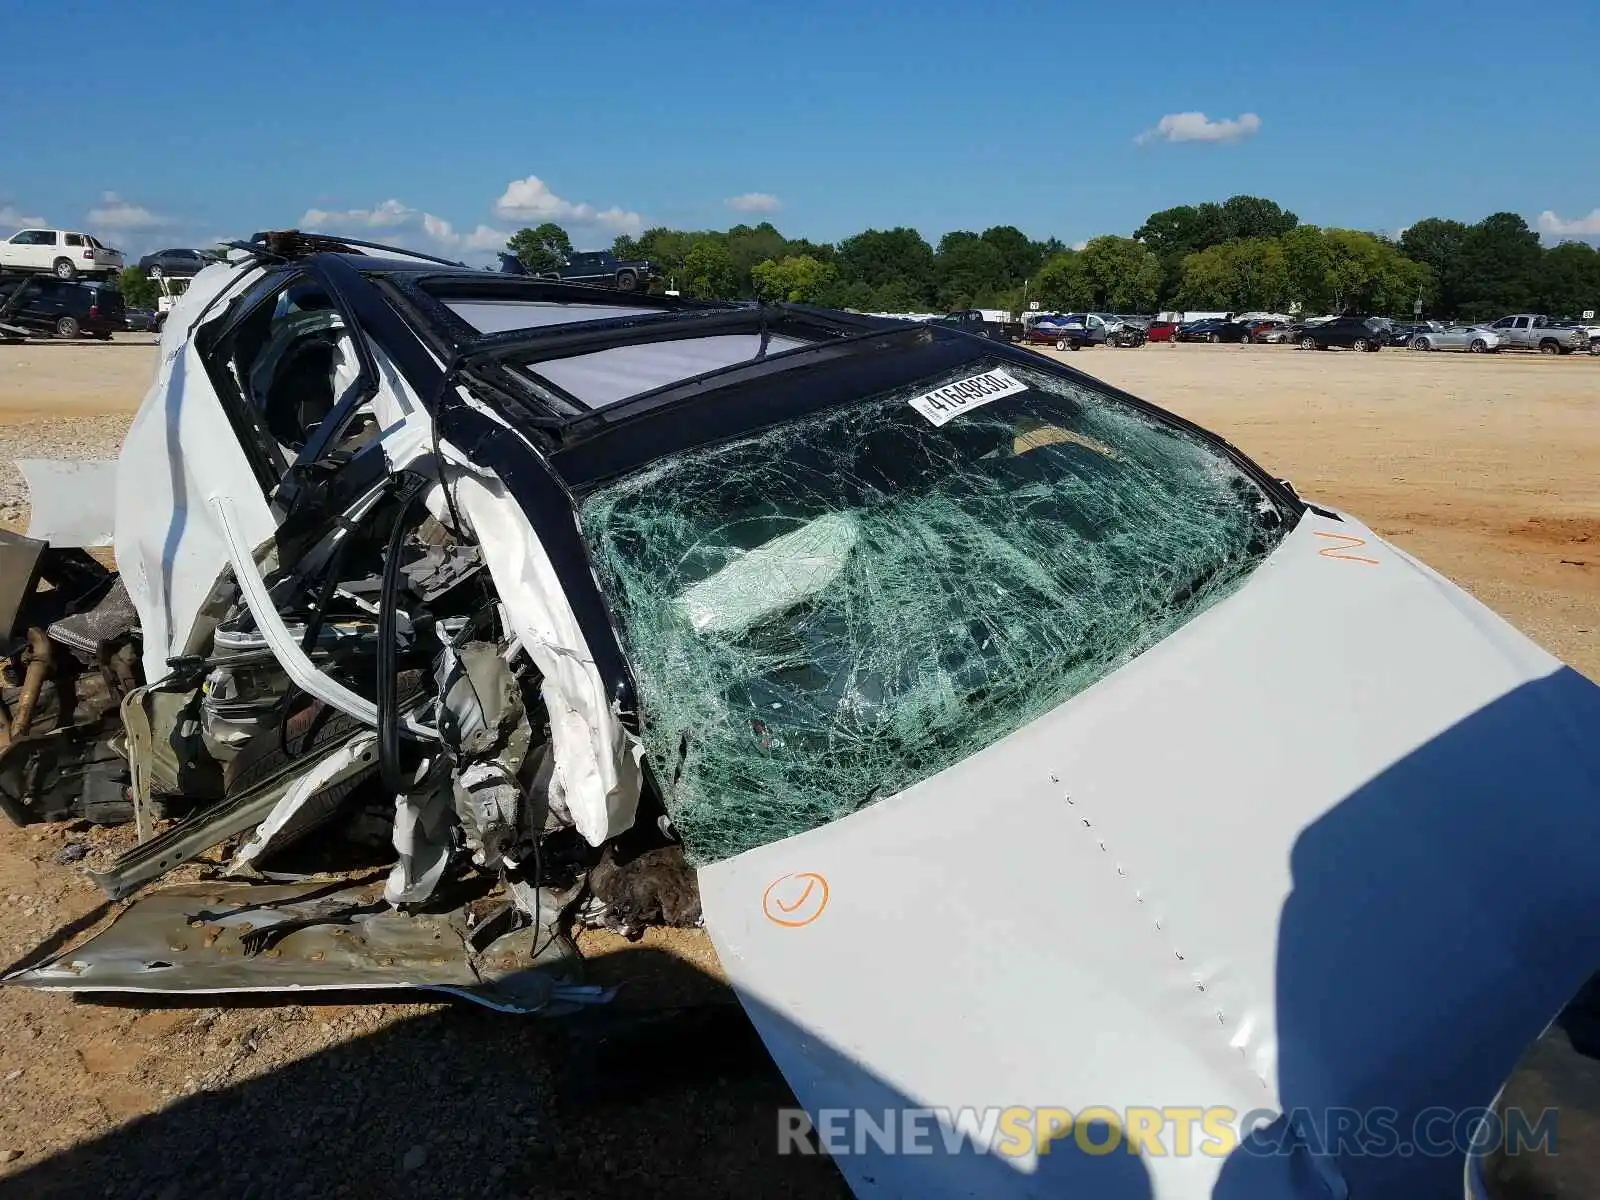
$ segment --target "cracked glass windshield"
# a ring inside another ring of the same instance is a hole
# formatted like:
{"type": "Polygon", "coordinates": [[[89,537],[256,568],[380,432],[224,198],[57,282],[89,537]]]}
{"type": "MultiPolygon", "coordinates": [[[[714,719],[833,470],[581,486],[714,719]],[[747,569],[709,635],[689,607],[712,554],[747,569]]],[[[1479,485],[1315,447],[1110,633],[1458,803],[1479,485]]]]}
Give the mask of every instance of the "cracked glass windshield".
{"type": "Polygon", "coordinates": [[[1283,535],[1283,516],[1252,480],[1218,451],[1074,381],[995,359],[725,443],[668,456],[588,497],[580,516],[638,682],[645,750],[670,812],[695,861],[704,864],[819,826],[928,778],[1071,698],[1226,595],[1283,535]]]}

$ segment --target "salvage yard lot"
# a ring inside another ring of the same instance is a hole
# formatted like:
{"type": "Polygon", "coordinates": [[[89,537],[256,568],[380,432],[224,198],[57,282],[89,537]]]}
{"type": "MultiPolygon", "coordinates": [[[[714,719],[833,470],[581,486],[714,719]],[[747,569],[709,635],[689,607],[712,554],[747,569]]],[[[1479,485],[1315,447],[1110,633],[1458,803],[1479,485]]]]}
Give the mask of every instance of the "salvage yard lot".
{"type": "MultiPolygon", "coordinates": [[[[774,1156],[775,1107],[791,1101],[738,1010],[727,1005],[636,1029],[608,1032],[430,1004],[142,1007],[78,1004],[58,995],[0,991],[0,1152],[18,1154],[0,1167],[21,1194],[45,1196],[334,1195],[569,1194],[844,1195],[843,1185],[825,1163],[774,1156]]],[[[1585,357],[1311,353],[1275,346],[1155,346],[1051,355],[1218,431],[1311,499],[1346,509],[1457,582],[1590,678],[1600,678],[1600,361],[1585,357]]],[[[0,346],[0,462],[10,494],[13,456],[107,455],[147,385],[155,350],[131,337],[112,344],[0,346]]],[[[85,843],[92,864],[129,832],[0,826],[0,964],[10,963],[98,906],[99,892],[57,856],[68,843],[85,843]]],[[[717,997],[715,959],[702,937],[653,931],[639,947],[595,939],[584,944],[656,960],[649,988],[634,984],[617,1002],[628,1009],[717,997]]]]}

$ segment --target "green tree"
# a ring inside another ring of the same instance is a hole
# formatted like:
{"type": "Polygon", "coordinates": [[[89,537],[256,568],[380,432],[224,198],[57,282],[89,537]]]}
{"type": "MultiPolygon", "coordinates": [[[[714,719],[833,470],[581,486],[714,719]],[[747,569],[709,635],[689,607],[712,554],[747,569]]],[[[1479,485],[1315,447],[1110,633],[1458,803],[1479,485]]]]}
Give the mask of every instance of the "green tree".
{"type": "Polygon", "coordinates": [[[939,306],[947,310],[977,306],[1008,286],[1005,262],[1000,250],[992,243],[970,234],[947,235],[941,242],[937,262],[939,278],[937,297],[939,306]]]}
{"type": "Polygon", "coordinates": [[[1221,204],[1221,231],[1228,240],[1275,238],[1287,232],[1299,224],[1296,214],[1284,210],[1275,202],[1264,198],[1246,195],[1235,195],[1221,204]]]}
{"type": "Polygon", "coordinates": [[[1474,320],[1491,318],[1532,307],[1541,257],[1539,236],[1528,228],[1523,218],[1513,213],[1494,213],[1467,229],[1461,245],[1458,301],[1462,315],[1474,320]]]}
{"type": "Polygon", "coordinates": [[[1326,313],[1331,305],[1327,281],[1329,257],[1322,229],[1311,225],[1300,225],[1280,236],[1278,240],[1284,256],[1284,264],[1287,281],[1287,297],[1290,304],[1299,304],[1307,315],[1326,313]]]}
{"type": "Polygon", "coordinates": [[[1257,238],[1209,247],[1186,258],[1178,298],[1186,307],[1229,311],[1278,310],[1287,307],[1290,291],[1288,257],[1279,238],[1257,238]]]}
{"type": "Polygon", "coordinates": [[[724,241],[711,235],[697,239],[685,255],[683,263],[683,291],[690,296],[703,299],[730,299],[737,295],[740,281],[731,255],[724,241]]]}
{"type": "Polygon", "coordinates": [[[1468,227],[1460,221],[1437,218],[1425,218],[1414,223],[1401,234],[1398,245],[1408,258],[1429,267],[1437,286],[1436,307],[1441,314],[1453,315],[1458,309],[1463,247],[1468,227]]]}
{"type": "Polygon", "coordinates": [[[1002,269],[1003,287],[1017,286],[1037,272],[1043,261],[1042,248],[1013,225],[988,227],[981,235],[981,241],[990,246],[998,253],[1002,269]]]}
{"type": "Polygon", "coordinates": [[[790,253],[787,239],[769,222],[763,222],[756,226],[738,225],[726,232],[725,240],[739,284],[739,295],[755,295],[751,275],[752,269],[759,263],[773,259],[779,259],[790,253]]]}
{"type": "Polygon", "coordinates": [[[935,267],[933,250],[916,230],[904,226],[888,230],[866,230],[842,241],[837,247],[836,262],[842,281],[864,283],[876,290],[891,284],[899,285],[901,294],[916,297],[912,310],[919,310],[933,303],[935,288],[935,267]]]}
{"type": "Polygon", "coordinates": [[[859,312],[878,310],[874,290],[869,284],[841,280],[837,276],[826,284],[819,291],[816,301],[819,305],[859,312]]]}
{"type": "Polygon", "coordinates": [[[909,279],[896,279],[888,282],[874,289],[869,307],[871,311],[895,313],[922,312],[928,308],[926,294],[918,290],[909,279]]]}
{"type": "Polygon", "coordinates": [[[118,277],[118,289],[124,298],[125,304],[132,307],[155,309],[160,292],[157,286],[138,266],[124,267],[118,277]]]}
{"type": "Polygon", "coordinates": [[[1326,229],[1323,233],[1326,250],[1325,287],[1335,310],[1387,315],[1408,315],[1417,299],[1428,302],[1432,280],[1428,269],[1401,254],[1394,245],[1365,232],[1342,229],[1326,229]]]}
{"type": "Polygon", "coordinates": [[[1054,256],[1041,267],[1030,290],[1031,296],[1039,300],[1042,309],[1052,311],[1084,310],[1092,307],[1094,302],[1094,288],[1083,266],[1080,253],[1069,250],[1054,256]]]}
{"type": "Polygon", "coordinates": [[[507,249],[531,272],[553,271],[573,249],[569,235],[560,225],[547,221],[536,228],[522,228],[508,238],[507,249]]]}
{"type": "Polygon", "coordinates": [[[787,256],[802,257],[810,257],[825,263],[833,263],[835,259],[835,247],[828,243],[814,243],[804,238],[790,240],[787,244],[785,252],[787,256]]]}
{"type": "Polygon", "coordinates": [[[670,277],[675,277],[681,280],[687,255],[699,236],[686,231],[673,230],[666,227],[652,227],[641,234],[636,243],[641,257],[648,258],[670,277]]]}
{"type": "Polygon", "coordinates": [[[1162,266],[1156,254],[1145,245],[1132,238],[1105,235],[1088,240],[1077,259],[1092,289],[1094,306],[1100,310],[1120,312],[1139,312],[1155,309],[1163,277],[1162,266]]]}
{"type": "Polygon", "coordinates": [[[801,303],[818,303],[838,276],[834,267],[809,255],[799,255],[759,263],[751,271],[756,294],[763,299],[801,303]]]}
{"type": "Polygon", "coordinates": [[[1132,235],[1155,253],[1161,264],[1163,275],[1160,299],[1167,300],[1175,295],[1183,279],[1184,261],[1187,256],[1227,240],[1221,207],[1212,203],[1199,206],[1182,205],[1152,213],[1132,235]]]}
{"type": "Polygon", "coordinates": [[[1600,310],[1600,251],[1581,242],[1565,242],[1543,251],[1536,288],[1536,307],[1541,311],[1557,317],[1578,317],[1585,310],[1600,310]]]}
{"type": "Polygon", "coordinates": [[[1238,283],[1234,258],[1228,245],[1217,245],[1189,254],[1183,258],[1179,283],[1173,297],[1175,303],[1186,309],[1205,311],[1234,309],[1238,283]]]}

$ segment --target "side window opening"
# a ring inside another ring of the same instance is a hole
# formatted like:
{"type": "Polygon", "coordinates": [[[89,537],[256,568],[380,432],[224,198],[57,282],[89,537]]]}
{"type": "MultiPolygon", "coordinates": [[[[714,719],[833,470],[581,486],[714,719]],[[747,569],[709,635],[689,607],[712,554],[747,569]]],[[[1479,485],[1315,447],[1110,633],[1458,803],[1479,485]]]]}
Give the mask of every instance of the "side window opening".
{"type": "MultiPolygon", "coordinates": [[[[363,385],[361,361],[352,334],[330,295],[318,282],[299,275],[260,302],[223,334],[207,358],[215,381],[231,393],[240,418],[253,427],[262,470],[264,491],[273,492],[288,468],[302,454],[353,390],[363,385]]],[[[347,457],[378,436],[377,423],[369,404],[362,404],[344,417],[344,426],[324,453],[333,458],[347,457]]]]}

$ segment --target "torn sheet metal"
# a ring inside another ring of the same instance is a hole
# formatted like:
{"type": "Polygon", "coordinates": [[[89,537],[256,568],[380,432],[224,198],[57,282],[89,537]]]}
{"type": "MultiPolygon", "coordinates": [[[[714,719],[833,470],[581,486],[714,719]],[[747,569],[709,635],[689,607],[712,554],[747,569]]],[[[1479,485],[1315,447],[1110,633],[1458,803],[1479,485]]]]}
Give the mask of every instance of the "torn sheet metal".
{"type": "MultiPolygon", "coordinates": [[[[206,298],[198,281],[178,300],[163,333],[162,358],[153,384],[133,420],[118,459],[115,553],[120,571],[139,616],[145,677],[152,682],[168,674],[167,661],[182,654],[197,617],[229,561],[229,541],[210,500],[226,495],[233,505],[234,534],[247,548],[259,547],[275,535],[276,524],[244,451],[178,311],[178,304],[189,310],[206,298]],[[184,453],[183,447],[204,447],[204,453],[184,453]]],[[[230,283],[227,272],[218,272],[216,284],[230,283]]]]}
{"type": "Polygon", "coordinates": [[[89,875],[111,900],[122,900],[144,885],[228,838],[242,834],[269,817],[285,793],[307,772],[315,771],[323,758],[340,750],[338,743],[311,747],[284,769],[233,795],[216,802],[140,844],[125,851],[102,871],[89,871],[89,875]]]}
{"type": "Polygon", "coordinates": [[[396,797],[396,814],[391,841],[398,856],[384,888],[384,898],[394,906],[426,903],[440,883],[451,861],[451,841],[452,793],[447,771],[424,767],[427,773],[414,791],[396,797]]]}
{"type": "Polygon", "coordinates": [[[578,983],[581,962],[568,942],[532,925],[503,934],[476,953],[467,948],[471,928],[465,907],[406,915],[387,908],[379,882],[352,884],[325,881],[263,884],[197,883],[165,888],[135,903],[103,932],[47,963],[5,977],[4,984],[52,991],[209,994],[388,989],[435,991],[459,996],[501,1011],[561,1015],[584,1005],[608,1002],[614,991],[578,983]],[[266,931],[281,923],[293,923],[279,938],[266,931]]]}
{"type": "Polygon", "coordinates": [[[27,482],[30,510],[27,536],[57,547],[99,547],[112,545],[117,516],[117,460],[65,460],[19,459],[14,463],[27,482]]]}
{"type": "Polygon", "coordinates": [[[526,516],[498,482],[463,474],[455,488],[456,500],[476,536],[512,629],[542,675],[541,691],[548,711],[555,768],[550,790],[550,805],[569,814],[575,827],[590,845],[597,846],[629,829],[635,819],[641,783],[640,750],[615,711],[554,567],[526,516]]]}
{"type": "Polygon", "coordinates": [[[240,848],[230,864],[230,872],[245,869],[270,852],[293,841],[332,815],[332,811],[348,794],[349,788],[340,785],[351,783],[377,768],[377,735],[364,732],[354,737],[299,779],[240,848]]]}

